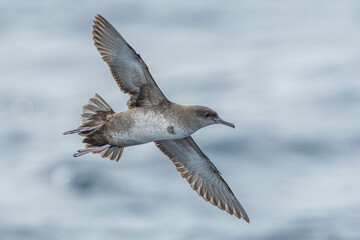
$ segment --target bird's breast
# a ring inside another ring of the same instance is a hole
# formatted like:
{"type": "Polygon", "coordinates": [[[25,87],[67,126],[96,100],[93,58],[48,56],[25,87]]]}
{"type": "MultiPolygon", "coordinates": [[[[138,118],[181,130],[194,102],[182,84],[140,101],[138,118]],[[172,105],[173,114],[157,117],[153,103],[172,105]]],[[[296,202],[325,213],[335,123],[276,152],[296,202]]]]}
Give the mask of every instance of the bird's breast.
{"type": "Polygon", "coordinates": [[[117,127],[118,131],[112,131],[112,138],[118,142],[118,145],[133,145],[156,141],[160,140],[173,139],[177,139],[186,137],[191,135],[193,131],[184,127],[174,114],[164,111],[150,110],[152,109],[139,110],[135,109],[130,111],[116,122],[117,126],[122,124],[127,126],[127,128],[117,127]]]}

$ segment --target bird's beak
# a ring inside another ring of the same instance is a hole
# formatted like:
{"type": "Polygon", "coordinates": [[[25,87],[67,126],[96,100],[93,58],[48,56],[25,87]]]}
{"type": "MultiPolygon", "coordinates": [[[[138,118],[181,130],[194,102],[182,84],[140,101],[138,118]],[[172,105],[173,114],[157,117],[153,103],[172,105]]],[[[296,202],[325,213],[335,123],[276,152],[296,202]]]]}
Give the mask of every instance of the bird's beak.
{"type": "Polygon", "coordinates": [[[235,125],[234,124],[223,120],[224,119],[218,118],[214,118],[215,122],[221,124],[234,128],[235,128],[235,125]]]}

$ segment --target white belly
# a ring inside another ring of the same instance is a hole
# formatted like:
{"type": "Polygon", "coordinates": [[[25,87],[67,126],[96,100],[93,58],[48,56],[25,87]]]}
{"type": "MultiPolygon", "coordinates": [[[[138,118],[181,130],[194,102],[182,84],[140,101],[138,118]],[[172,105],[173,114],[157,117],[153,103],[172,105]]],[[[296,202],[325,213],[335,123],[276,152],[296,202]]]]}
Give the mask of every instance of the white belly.
{"type": "Polygon", "coordinates": [[[185,129],[177,123],[176,119],[168,118],[170,117],[165,118],[163,115],[153,111],[140,111],[134,110],[131,115],[133,122],[132,127],[125,131],[113,133],[113,138],[123,142],[124,145],[133,145],[156,141],[160,140],[173,139],[177,139],[186,137],[191,135],[194,132],[185,129]]]}

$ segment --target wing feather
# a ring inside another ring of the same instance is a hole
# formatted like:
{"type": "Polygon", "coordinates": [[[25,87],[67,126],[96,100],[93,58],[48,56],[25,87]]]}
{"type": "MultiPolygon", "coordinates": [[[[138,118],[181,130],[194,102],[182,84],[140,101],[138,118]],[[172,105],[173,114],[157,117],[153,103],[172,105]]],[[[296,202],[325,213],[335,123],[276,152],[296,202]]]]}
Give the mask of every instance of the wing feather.
{"type": "Polygon", "coordinates": [[[156,146],[166,155],[170,158],[183,178],[187,180],[192,188],[194,190],[206,201],[208,201],[222,210],[224,210],[230,214],[249,222],[248,216],[246,212],[222,177],[220,173],[214,165],[202,151],[191,137],[174,140],[164,140],[155,142],[156,146]]]}
{"type": "Polygon", "coordinates": [[[157,105],[169,102],[157,85],[151,75],[145,63],[141,58],[112,25],[104,18],[100,15],[96,15],[93,27],[93,37],[94,43],[102,58],[108,65],[113,76],[118,85],[123,92],[129,94],[130,98],[127,104],[129,108],[135,107],[139,107],[147,105],[157,105]]]}

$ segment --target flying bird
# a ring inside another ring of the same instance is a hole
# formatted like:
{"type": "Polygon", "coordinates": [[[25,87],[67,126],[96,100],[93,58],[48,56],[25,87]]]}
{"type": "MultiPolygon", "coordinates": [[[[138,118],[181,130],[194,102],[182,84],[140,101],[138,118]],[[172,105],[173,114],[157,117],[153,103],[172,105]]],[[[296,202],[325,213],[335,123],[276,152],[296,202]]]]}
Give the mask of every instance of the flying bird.
{"type": "Polygon", "coordinates": [[[186,179],[192,188],[205,200],[230,214],[249,222],[247,214],[215,166],[196,144],[191,135],[198,130],[211,124],[221,124],[235,128],[234,124],[223,120],[215,111],[207,107],[195,105],[185,106],[169,101],[161,91],[152,77],[147,66],[143,60],[108,21],[100,15],[96,15],[92,31],[95,46],[110,69],[111,73],[122,92],[129,94],[130,98],[127,102],[128,110],[116,113],[104,99],[97,94],[82,108],[82,124],[77,129],[65,132],[64,134],[72,134],[76,133],[84,137],[85,148],[77,151],[73,157],[78,157],[88,153],[95,153],[104,158],[118,161],[122,154],[125,147],[152,142],[171,160],[182,177],[186,179]]]}

